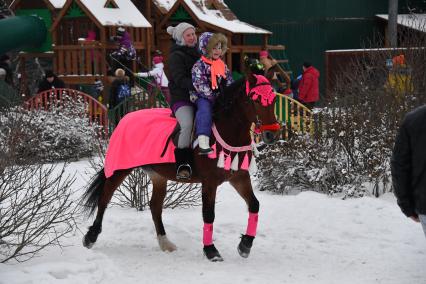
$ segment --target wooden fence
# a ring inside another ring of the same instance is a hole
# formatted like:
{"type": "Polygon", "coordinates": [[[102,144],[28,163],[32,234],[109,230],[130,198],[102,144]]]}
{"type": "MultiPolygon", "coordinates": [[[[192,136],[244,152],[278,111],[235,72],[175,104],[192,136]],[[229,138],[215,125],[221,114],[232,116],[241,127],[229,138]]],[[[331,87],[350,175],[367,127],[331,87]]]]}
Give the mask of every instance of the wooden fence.
{"type": "MultiPolygon", "coordinates": [[[[106,135],[111,134],[122,117],[127,113],[143,109],[158,107],[168,107],[167,103],[159,90],[155,88],[148,91],[140,87],[137,92],[134,93],[129,97],[113,108],[108,110],[104,105],[89,95],[77,90],[69,89],[52,89],[40,93],[25,102],[26,108],[30,110],[39,109],[47,110],[53,105],[61,105],[65,98],[80,99],[87,107],[87,115],[91,123],[95,122],[101,125],[106,135]]],[[[279,121],[282,125],[282,138],[287,139],[293,134],[308,134],[313,135],[314,131],[318,124],[311,110],[299,102],[287,96],[278,93],[275,108],[275,112],[279,121]]]]}
{"type": "Polygon", "coordinates": [[[292,134],[307,134],[305,133],[313,134],[314,130],[314,121],[313,112],[305,106],[296,100],[282,94],[277,93],[277,100],[275,106],[275,111],[277,118],[281,123],[283,128],[282,131],[282,138],[286,139],[292,134]]]}
{"type": "Polygon", "coordinates": [[[106,107],[101,103],[89,95],[84,93],[77,90],[69,89],[52,89],[39,93],[25,102],[25,107],[29,110],[43,109],[46,110],[50,109],[53,106],[59,106],[71,98],[75,100],[80,100],[86,107],[87,113],[90,123],[98,123],[103,129],[105,134],[108,135],[108,111],[106,107]]]}

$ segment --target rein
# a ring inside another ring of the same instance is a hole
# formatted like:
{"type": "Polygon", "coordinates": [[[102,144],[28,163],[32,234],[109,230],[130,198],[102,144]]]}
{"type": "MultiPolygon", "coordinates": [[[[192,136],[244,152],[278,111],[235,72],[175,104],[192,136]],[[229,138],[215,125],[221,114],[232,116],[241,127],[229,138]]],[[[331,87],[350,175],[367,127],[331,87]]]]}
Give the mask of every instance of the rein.
{"type": "Polygon", "coordinates": [[[216,140],[216,142],[220,144],[222,148],[227,150],[231,152],[241,152],[250,151],[253,149],[252,146],[254,144],[251,144],[246,146],[234,147],[236,146],[231,146],[225,142],[221,136],[220,135],[217,129],[215,124],[213,124],[212,128],[212,132],[216,140]]]}

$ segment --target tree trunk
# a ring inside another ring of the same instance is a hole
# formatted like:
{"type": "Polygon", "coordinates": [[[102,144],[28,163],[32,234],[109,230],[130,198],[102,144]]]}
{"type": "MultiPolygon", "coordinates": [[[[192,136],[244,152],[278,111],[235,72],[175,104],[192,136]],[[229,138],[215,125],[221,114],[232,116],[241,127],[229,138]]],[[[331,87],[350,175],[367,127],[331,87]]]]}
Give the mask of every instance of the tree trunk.
{"type": "Polygon", "coordinates": [[[398,0],[389,0],[388,15],[389,13],[388,20],[388,45],[391,47],[397,47],[397,27],[398,7],[398,0]]]}

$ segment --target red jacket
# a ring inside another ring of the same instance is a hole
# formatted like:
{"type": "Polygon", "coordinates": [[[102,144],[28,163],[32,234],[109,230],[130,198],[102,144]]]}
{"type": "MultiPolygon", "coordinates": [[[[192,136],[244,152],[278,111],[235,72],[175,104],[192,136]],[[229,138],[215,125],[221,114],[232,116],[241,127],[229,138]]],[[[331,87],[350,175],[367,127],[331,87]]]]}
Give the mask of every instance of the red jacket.
{"type": "Polygon", "coordinates": [[[304,72],[302,78],[299,85],[299,93],[298,97],[301,102],[309,103],[310,102],[315,102],[319,100],[319,82],[318,77],[319,79],[320,74],[318,70],[312,66],[309,66],[304,72]]]}

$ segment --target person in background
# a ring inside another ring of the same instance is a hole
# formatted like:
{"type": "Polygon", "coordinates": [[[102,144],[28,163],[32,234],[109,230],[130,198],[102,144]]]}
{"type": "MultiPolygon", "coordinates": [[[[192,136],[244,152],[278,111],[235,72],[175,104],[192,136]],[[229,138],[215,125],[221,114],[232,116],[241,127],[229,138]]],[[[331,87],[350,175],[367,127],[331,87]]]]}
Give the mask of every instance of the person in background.
{"type": "Polygon", "coordinates": [[[302,77],[299,83],[298,90],[298,100],[308,108],[312,110],[316,103],[319,99],[319,78],[320,74],[318,70],[312,66],[308,61],[303,64],[303,72],[302,77]]]}
{"type": "Polygon", "coordinates": [[[391,170],[393,189],[399,206],[404,214],[415,222],[421,222],[426,238],[426,146],[426,104],[410,112],[405,116],[397,134],[391,160],[391,170]]]}
{"type": "Polygon", "coordinates": [[[298,100],[299,100],[298,93],[299,95],[299,85],[302,78],[302,74],[300,74],[300,75],[295,78],[297,79],[292,79],[291,81],[291,85],[290,87],[293,95],[293,99],[298,100]]]}
{"type": "Polygon", "coordinates": [[[39,84],[37,93],[52,89],[57,89],[64,88],[65,86],[64,82],[55,75],[52,70],[47,70],[43,79],[39,84]]]}
{"type": "Polygon", "coordinates": [[[190,100],[190,91],[194,91],[194,87],[192,83],[191,70],[195,62],[200,58],[200,54],[197,48],[197,38],[194,26],[188,23],[183,22],[174,27],[170,25],[167,29],[168,34],[170,34],[175,42],[171,48],[168,62],[169,68],[169,86],[171,102],[170,104],[172,111],[177,119],[180,127],[178,140],[178,144],[174,152],[176,161],[176,178],[179,180],[186,180],[190,179],[192,174],[193,156],[191,147],[191,135],[193,126],[194,114],[194,105],[190,100]]]}
{"type": "Polygon", "coordinates": [[[281,93],[283,94],[290,88],[291,80],[289,76],[279,65],[276,60],[272,58],[266,50],[259,51],[259,58],[265,69],[265,73],[264,76],[270,81],[273,88],[275,92],[281,93]]]}
{"type": "Polygon", "coordinates": [[[5,70],[2,68],[0,68],[0,81],[5,81],[6,75],[7,74],[5,70]]]}
{"type": "Polygon", "coordinates": [[[135,76],[145,78],[149,77],[153,77],[155,81],[156,86],[160,89],[167,101],[170,105],[170,94],[168,86],[169,82],[167,77],[164,71],[164,67],[163,58],[161,55],[155,55],[152,61],[153,65],[153,69],[147,72],[143,72],[135,73],[135,76]]]}
{"type": "Polygon", "coordinates": [[[129,83],[129,78],[125,75],[125,71],[123,69],[119,68],[115,71],[115,78],[112,83],[110,90],[109,97],[109,102],[107,106],[110,110],[117,106],[120,102],[127,98],[131,96],[131,89],[129,83]]]}
{"type": "Polygon", "coordinates": [[[10,85],[13,86],[13,74],[11,66],[11,62],[10,57],[6,54],[4,54],[0,56],[0,68],[4,70],[6,74],[5,73],[4,80],[5,82],[10,85]]]}
{"type": "Polygon", "coordinates": [[[111,37],[112,41],[118,42],[118,47],[111,55],[118,59],[124,59],[127,61],[135,60],[136,58],[136,51],[133,45],[131,38],[129,34],[125,29],[124,27],[118,27],[116,36],[111,37]]]}
{"type": "Polygon", "coordinates": [[[112,70],[116,70],[118,68],[124,69],[126,73],[130,80],[130,85],[133,86],[134,84],[134,79],[133,72],[131,72],[132,68],[132,61],[136,60],[136,51],[132,42],[131,37],[124,27],[118,27],[116,36],[112,36],[111,40],[118,43],[118,48],[110,54],[112,62],[111,61],[112,70]]]}
{"type": "Polygon", "coordinates": [[[102,92],[104,88],[104,86],[102,82],[99,78],[96,78],[94,83],[95,97],[98,101],[102,101],[100,99],[102,96],[102,92]]]}

